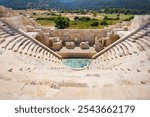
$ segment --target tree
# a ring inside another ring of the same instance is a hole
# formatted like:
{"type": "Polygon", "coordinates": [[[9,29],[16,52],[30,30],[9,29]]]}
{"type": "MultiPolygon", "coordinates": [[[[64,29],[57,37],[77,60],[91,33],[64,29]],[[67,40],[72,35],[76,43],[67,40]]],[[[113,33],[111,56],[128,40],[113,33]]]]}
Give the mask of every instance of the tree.
{"type": "Polygon", "coordinates": [[[80,17],[76,16],[74,17],[74,21],[76,21],[80,19],[78,18],[80,17]]]}
{"type": "Polygon", "coordinates": [[[97,21],[92,21],[91,26],[98,26],[99,24],[99,22],[97,21]]]}
{"type": "Polygon", "coordinates": [[[109,20],[108,16],[106,16],[102,19],[105,20],[109,20]]]}
{"type": "Polygon", "coordinates": [[[63,17],[59,16],[60,17],[56,17],[54,21],[56,25],[54,26],[60,29],[63,29],[69,27],[70,23],[69,25],[69,21],[68,18],[63,17]]]}
{"type": "Polygon", "coordinates": [[[95,11],[92,12],[93,16],[93,17],[97,17],[97,12],[95,11]]]}
{"type": "Polygon", "coordinates": [[[106,19],[105,21],[104,19],[101,23],[101,25],[107,25],[106,19]]]}

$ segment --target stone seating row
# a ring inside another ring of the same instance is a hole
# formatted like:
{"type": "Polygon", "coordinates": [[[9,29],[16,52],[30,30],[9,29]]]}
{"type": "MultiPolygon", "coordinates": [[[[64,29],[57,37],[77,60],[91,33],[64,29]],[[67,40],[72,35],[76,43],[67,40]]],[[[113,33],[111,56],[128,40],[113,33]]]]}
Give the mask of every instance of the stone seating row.
{"type": "Polygon", "coordinates": [[[114,60],[125,58],[127,56],[132,56],[137,55],[141,52],[145,51],[149,51],[150,47],[150,31],[148,27],[150,27],[149,24],[148,26],[139,31],[135,34],[132,36],[131,36],[125,40],[113,47],[98,57],[97,59],[93,60],[93,65],[97,66],[97,68],[102,68],[108,65],[108,63],[114,60]]]}
{"type": "Polygon", "coordinates": [[[55,63],[61,63],[61,60],[56,57],[51,53],[46,50],[35,43],[31,40],[21,34],[20,34],[14,30],[10,27],[4,24],[2,26],[2,22],[1,21],[0,30],[0,37],[2,41],[3,39],[3,41],[0,46],[0,47],[4,49],[9,50],[20,53],[21,54],[29,55],[30,56],[39,58],[55,63]]]}

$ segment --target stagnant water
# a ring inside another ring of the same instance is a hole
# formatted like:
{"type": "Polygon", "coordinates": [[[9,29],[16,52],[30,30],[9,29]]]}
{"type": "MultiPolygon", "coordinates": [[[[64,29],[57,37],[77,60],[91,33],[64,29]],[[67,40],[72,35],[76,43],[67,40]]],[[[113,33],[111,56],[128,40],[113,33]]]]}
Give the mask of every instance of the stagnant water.
{"type": "Polygon", "coordinates": [[[87,66],[91,63],[92,60],[90,59],[76,58],[70,58],[68,59],[63,59],[63,63],[67,66],[71,68],[83,68],[87,66]]]}

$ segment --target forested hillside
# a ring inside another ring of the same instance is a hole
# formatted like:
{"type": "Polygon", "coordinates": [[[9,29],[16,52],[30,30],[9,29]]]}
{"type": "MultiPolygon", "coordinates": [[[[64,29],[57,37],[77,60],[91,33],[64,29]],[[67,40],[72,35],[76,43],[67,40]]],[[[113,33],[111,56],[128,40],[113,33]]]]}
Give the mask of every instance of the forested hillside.
{"type": "Polygon", "coordinates": [[[29,8],[40,9],[48,9],[52,8],[59,9],[100,9],[109,7],[120,8],[136,9],[141,10],[148,12],[150,11],[150,0],[0,0],[0,4],[5,6],[10,7],[14,9],[25,9],[29,8]]]}

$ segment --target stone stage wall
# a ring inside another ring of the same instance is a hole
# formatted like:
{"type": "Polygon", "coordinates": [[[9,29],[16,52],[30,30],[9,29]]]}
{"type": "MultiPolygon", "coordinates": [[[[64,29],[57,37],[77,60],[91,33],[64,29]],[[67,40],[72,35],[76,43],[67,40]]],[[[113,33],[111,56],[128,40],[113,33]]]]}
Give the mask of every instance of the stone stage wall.
{"type": "Polygon", "coordinates": [[[52,37],[58,37],[64,42],[62,43],[69,42],[75,42],[76,46],[77,46],[82,42],[88,41],[91,47],[92,46],[93,46],[95,42],[95,38],[97,37],[98,38],[106,37],[107,35],[107,34],[106,30],[102,29],[96,29],[98,30],[92,29],[67,29],[63,30],[59,29],[60,30],[51,30],[49,36],[52,37]]]}

